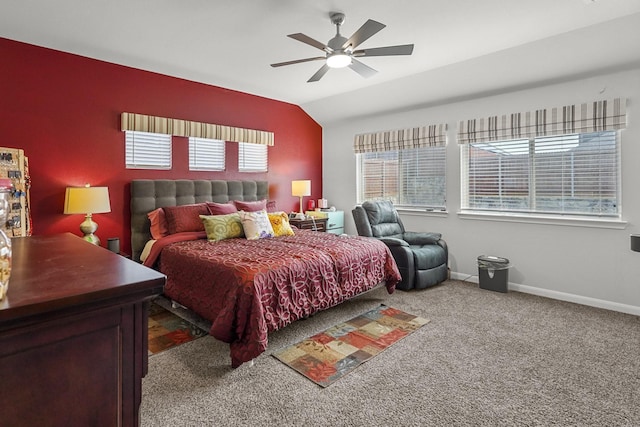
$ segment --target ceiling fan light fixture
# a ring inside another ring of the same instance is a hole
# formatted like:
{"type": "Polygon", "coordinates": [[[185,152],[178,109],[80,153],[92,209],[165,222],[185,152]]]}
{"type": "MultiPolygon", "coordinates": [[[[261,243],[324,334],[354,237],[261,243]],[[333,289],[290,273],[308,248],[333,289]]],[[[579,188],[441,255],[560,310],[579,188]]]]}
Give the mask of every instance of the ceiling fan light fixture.
{"type": "Polygon", "coordinates": [[[271,64],[272,67],[277,67],[307,62],[324,60],[325,62],[307,82],[318,82],[330,69],[348,67],[361,76],[367,78],[372,76],[378,71],[359,61],[365,57],[371,57],[405,55],[411,55],[413,50],[413,44],[362,49],[356,50],[358,46],[383,29],[385,25],[373,20],[369,19],[354,33],[348,39],[340,34],[340,26],[344,23],[345,17],[344,13],[333,11],[330,15],[331,22],[336,26],[336,34],[326,45],[302,33],[289,34],[288,37],[323,51],[323,56],[319,56],[271,64]]]}
{"type": "Polygon", "coordinates": [[[328,56],[326,60],[326,64],[331,68],[342,68],[346,67],[350,65],[352,61],[351,56],[343,52],[337,52],[328,56]]]}

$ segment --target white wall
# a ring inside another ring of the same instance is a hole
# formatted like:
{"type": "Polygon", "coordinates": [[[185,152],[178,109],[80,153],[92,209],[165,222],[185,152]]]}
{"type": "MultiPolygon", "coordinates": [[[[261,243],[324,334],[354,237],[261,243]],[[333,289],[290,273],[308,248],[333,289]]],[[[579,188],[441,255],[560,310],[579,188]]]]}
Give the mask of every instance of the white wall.
{"type": "MultiPolygon", "coordinates": [[[[353,137],[359,133],[443,123],[448,123],[447,172],[447,215],[443,217],[402,213],[402,218],[408,231],[440,231],[449,245],[451,270],[457,279],[477,275],[477,257],[483,253],[510,258],[513,265],[509,273],[510,289],[533,293],[640,315],[640,254],[629,250],[629,234],[640,233],[640,122],[634,115],[640,96],[640,69],[601,76],[426,108],[421,108],[324,126],[323,169],[324,196],[330,204],[345,211],[345,233],[356,234],[351,211],[356,202],[356,173],[353,137]],[[622,132],[622,217],[628,223],[625,229],[614,229],[573,226],[462,219],[457,214],[460,208],[460,173],[459,150],[455,137],[458,120],[606,99],[627,97],[627,129],[622,132]]],[[[385,102],[382,93],[379,102],[385,102]]]]}

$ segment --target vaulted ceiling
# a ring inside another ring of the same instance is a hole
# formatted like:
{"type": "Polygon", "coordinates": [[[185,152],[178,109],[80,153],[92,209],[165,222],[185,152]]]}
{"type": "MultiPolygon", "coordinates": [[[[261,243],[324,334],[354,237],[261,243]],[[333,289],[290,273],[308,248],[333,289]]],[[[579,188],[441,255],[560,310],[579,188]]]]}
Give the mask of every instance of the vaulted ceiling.
{"type": "Polygon", "coordinates": [[[106,61],[250,93],[299,105],[322,125],[361,116],[433,104],[640,66],[640,0],[395,0],[182,0],[5,0],[0,8],[0,37],[21,41],[106,61]],[[323,63],[319,61],[274,68],[269,64],[322,55],[316,48],[287,37],[291,33],[302,33],[325,44],[337,32],[328,16],[333,10],[347,14],[340,33],[348,37],[370,18],[388,26],[359,46],[365,48],[413,43],[415,48],[411,56],[362,58],[363,62],[379,72],[366,79],[349,69],[332,69],[318,82],[306,83],[323,63]]]}

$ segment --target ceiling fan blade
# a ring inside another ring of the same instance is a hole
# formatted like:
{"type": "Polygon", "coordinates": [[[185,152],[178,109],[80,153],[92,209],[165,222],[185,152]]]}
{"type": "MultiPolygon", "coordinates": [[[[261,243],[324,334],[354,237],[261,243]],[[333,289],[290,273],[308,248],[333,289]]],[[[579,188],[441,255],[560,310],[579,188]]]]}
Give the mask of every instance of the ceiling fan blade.
{"type": "Polygon", "coordinates": [[[330,67],[326,64],[325,64],[306,82],[315,82],[319,80],[326,74],[330,67]]]}
{"type": "Polygon", "coordinates": [[[359,45],[375,34],[387,26],[374,20],[369,19],[343,44],[342,48],[344,49],[351,45],[352,49],[354,49],[359,45]]]}
{"type": "Polygon", "coordinates": [[[295,64],[313,61],[318,60],[324,60],[327,58],[325,57],[311,57],[313,58],[308,58],[302,59],[283,62],[279,63],[271,64],[272,67],[277,67],[295,64]]]}
{"type": "Polygon", "coordinates": [[[353,56],[360,57],[384,56],[399,55],[411,55],[413,51],[414,46],[412,43],[407,45],[390,46],[384,47],[374,48],[357,50],[353,52],[353,56]]]}
{"type": "Polygon", "coordinates": [[[349,69],[350,68],[359,74],[363,77],[368,78],[376,74],[377,72],[376,70],[355,59],[356,58],[352,58],[352,62],[349,66],[349,69]]]}
{"type": "Polygon", "coordinates": [[[297,33],[293,34],[289,34],[288,37],[292,38],[301,42],[317,48],[321,50],[326,51],[328,49],[326,45],[312,38],[301,33],[297,33]]]}

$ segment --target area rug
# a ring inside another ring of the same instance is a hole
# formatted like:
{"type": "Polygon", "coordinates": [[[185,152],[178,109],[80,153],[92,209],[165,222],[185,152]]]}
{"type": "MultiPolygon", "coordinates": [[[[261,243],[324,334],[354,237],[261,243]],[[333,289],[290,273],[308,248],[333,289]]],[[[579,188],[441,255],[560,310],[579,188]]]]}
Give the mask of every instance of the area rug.
{"type": "Polygon", "coordinates": [[[277,351],[272,354],[277,359],[322,387],[327,387],[359,366],[426,324],[429,320],[383,305],[286,348],[277,351]]]}
{"type": "Polygon", "coordinates": [[[207,335],[207,331],[164,307],[161,305],[167,305],[161,300],[155,300],[150,304],[148,322],[148,354],[152,355],[177,346],[194,340],[203,336],[207,335]]]}

